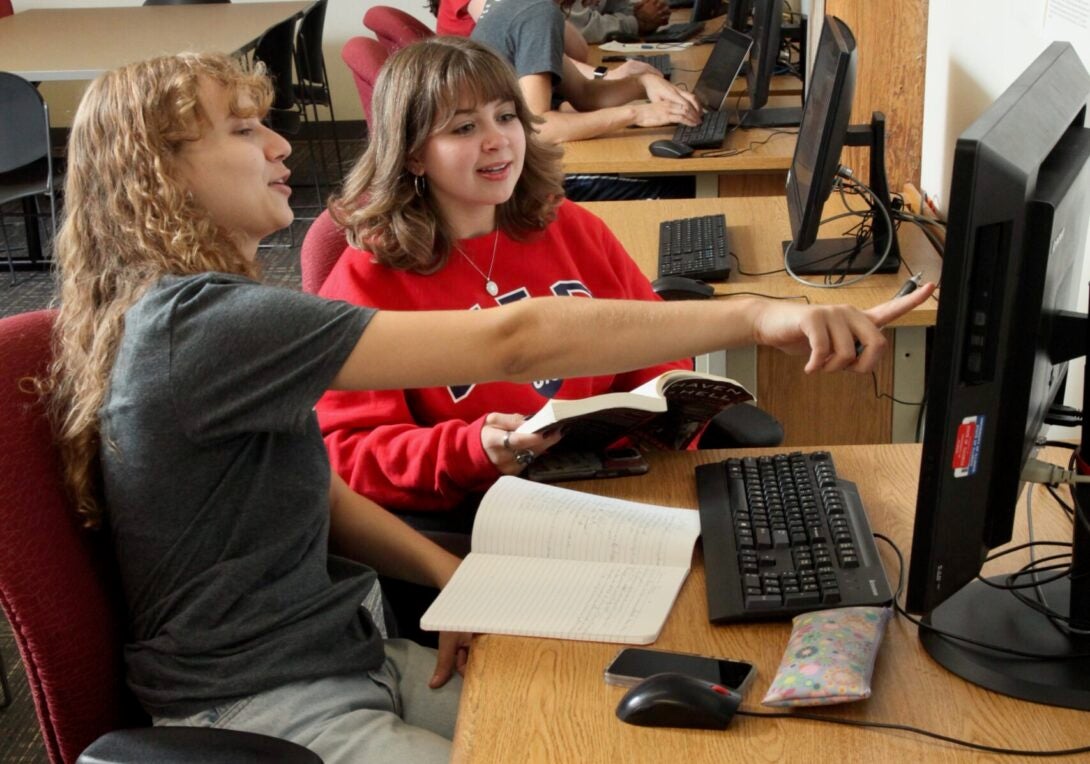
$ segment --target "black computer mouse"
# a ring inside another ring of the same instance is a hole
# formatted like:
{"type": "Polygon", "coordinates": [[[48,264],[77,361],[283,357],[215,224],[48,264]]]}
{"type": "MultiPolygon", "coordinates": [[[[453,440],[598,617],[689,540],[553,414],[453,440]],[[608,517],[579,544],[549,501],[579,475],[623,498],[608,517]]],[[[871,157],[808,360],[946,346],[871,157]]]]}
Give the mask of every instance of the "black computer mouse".
{"type": "Polygon", "coordinates": [[[694,150],[691,146],[668,139],[660,139],[649,144],[649,151],[653,156],[671,158],[682,158],[687,157],[693,154],[694,150]]]}
{"type": "Polygon", "coordinates": [[[629,689],[617,706],[616,716],[626,723],[643,726],[679,727],[726,730],[741,702],[741,696],[724,686],[679,673],[661,673],[650,676],[629,689]]]}
{"type": "Polygon", "coordinates": [[[653,291],[667,301],[691,299],[706,299],[714,296],[714,287],[706,282],[682,276],[662,276],[652,282],[653,291]]]}

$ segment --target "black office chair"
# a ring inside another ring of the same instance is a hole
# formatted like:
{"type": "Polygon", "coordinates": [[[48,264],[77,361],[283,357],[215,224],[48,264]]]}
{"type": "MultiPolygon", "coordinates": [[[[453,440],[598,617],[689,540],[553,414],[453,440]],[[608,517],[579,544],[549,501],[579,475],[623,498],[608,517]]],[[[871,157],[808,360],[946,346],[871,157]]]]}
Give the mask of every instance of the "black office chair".
{"type": "MultiPolygon", "coordinates": [[[[315,208],[323,208],[323,196],[316,166],[314,160],[316,153],[309,135],[304,133],[302,126],[307,120],[306,112],[296,95],[294,84],[294,64],[295,60],[294,43],[295,19],[291,18],[278,24],[264,33],[258,41],[253,52],[253,61],[261,61],[273,85],[274,99],[265,121],[269,127],[283,136],[293,137],[302,135],[306,147],[316,194],[315,208]]],[[[294,238],[292,234],[290,246],[294,246],[294,238]]]]}
{"type": "MultiPolygon", "coordinates": [[[[325,66],[322,45],[327,4],[327,0],[319,0],[304,13],[296,34],[295,44],[297,81],[294,86],[296,96],[304,110],[310,106],[315,124],[319,123],[318,106],[328,109],[330,125],[336,159],[336,170],[333,176],[335,182],[339,181],[343,170],[343,163],[327,70],[325,66]]],[[[323,171],[327,170],[324,141],[318,137],[323,171]]]]}
{"type": "MultiPolygon", "coordinates": [[[[0,72],[0,171],[0,207],[12,201],[32,199],[42,194],[48,196],[54,237],[56,232],[56,208],[49,126],[48,107],[33,84],[15,74],[0,72]]],[[[3,213],[0,210],[0,233],[11,274],[11,283],[15,284],[14,262],[3,213]]],[[[37,221],[26,217],[26,210],[17,214],[37,226],[37,221]]],[[[27,236],[29,256],[29,242],[37,238],[28,229],[27,236]]]]}

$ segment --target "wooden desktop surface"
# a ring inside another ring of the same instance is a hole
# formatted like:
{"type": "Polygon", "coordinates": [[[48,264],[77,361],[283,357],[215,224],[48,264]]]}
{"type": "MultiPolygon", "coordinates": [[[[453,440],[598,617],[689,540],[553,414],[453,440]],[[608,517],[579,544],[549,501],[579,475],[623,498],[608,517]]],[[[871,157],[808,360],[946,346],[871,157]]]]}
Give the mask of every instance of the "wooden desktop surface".
{"type": "Polygon", "coordinates": [[[31,9],[0,19],[0,71],[12,72],[32,81],[92,79],[103,72],[134,61],[186,51],[204,52],[241,53],[251,48],[263,33],[280,22],[299,15],[313,4],[313,0],[294,0],[285,2],[240,3],[169,6],[31,9]]]}
{"type": "MultiPolygon", "coordinates": [[[[923,273],[928,280],[938,280],[941,269],[941,259],[926,237],[913,225],[903,223],[897,235],[904,263],[897,274],[871,276],[857,284],[837,289],[812,288],[801,285],[785,273],[743,276],[738,269],[754,274],[783,269],[782,242],[791,237],[785,197],[746,197],[615,202],[585,202],[583,206],[605,221],[649,279],[657,278],[659,225],[662,220],[721,213],[726,216],[731,248],[740,262],[731,261],[732,273],[727,281],[714,283],[717,296],[754,292],[780,298],[804,296],[816,304],[848,303],[863,310],[888,300],[912,273],[923,273]]],[[[895,322],[894,326],[934,326],[937,314],[937,301],[929,300],[895,322]]],[[[855,223],[849,220],[834,221],[821,229],[821,235],[832,237],[855,223]]],[[[830,217],[844,209],[835,194],[826,205],[823,217],[830,217]]],[[[822,277],[806,277],[819,283],[822,277]]]]}
{"type": "MultiPolygon", "coordinates": [[[[809,762],[998,761],[996,757],[900,731],[862,729],[803,720],[736,717],[726,731],[643,728],[620,723],[613,711],[625,690],[603,683],[603,668],[622,645],[481,634],[471,650],[455,736],[453,762],[697,762],[809,762]]],[[[961,680],[932,661],[919,645],[915,626],[898,616],[889,622],[872,680],[873,696],[865,701],[810,710],[840,718],[906,724],[989,745],[1031,749],[1076,747],[1090,743],[1087,713],[1034,704],[997,695],[961,680]]],[[[654,648],[749,659],[759,672],[745,697],[744,708],[768,711],[759,704],[776,672],[790,634],[790,622],[711,626],[706,619],[705,582],[699,545],[692,571],[654,648]]],[[[914,445],[832,447],[839,474],[857,483],[874,530],[889,536],[906,556],[910,550],[920,448],[914,445]]],[[[567,484],[576,489],[669,506],[696,507],[693,465],[724,458],[728,452],[651,453],[651,471],[645,476],[567,484]]],[[[1036,538],[1070,540],[1072,526],[1043,489],[1038,488],[1033,500],[1036,538]]],[[[898,575],[897,558],[881,541],[877,543],[893,585],[898,575]]],[[[1021,504],[1015,538],[1025,540],[1024,517],[1021,504]]],[[[1011,559],[988,572],[1011,570],[1023,560],[1011,559]]],[[[1049,460],[1062,464],[1068,453],[1055,451],[1049,460]]]]}
{"type": "MultiPolygon", "coordinates": [[[[913,440],[923,393],[925,354],[923,343],[924,328],[936,324],[938,302],[932,299],[895,321],[886,333],[889,345],[874,374],[803,374],[804,357],[786,355],[768,347],[731,351],[721,367],[710,370],[739,379],[754,391],[761,406],[784,424],[786,444],[832,443],[846,444],[905,442],[913,440]],[[890,395],[903,402],[895,405],[890,395]]],[[[603,219],[650,280],[657,276],[658,233],[661,220],[724,212],[733,250],[747,273],[765,273],[783,268],[782,241],[790,237],[785,196],[747,196],[700,199],[585,203],[585,207],[603,219]]],[[[783,273],[743,276],[735,263],[729,281],[714,284],[718,296],[752,292],[779,298],[806,299],[815,304],[846,303],[864,310],[891,298],[912,273],[923,273],[927,280],[938,280],[942,262],[924,235],[912,225],[902,224],[898,235],[904,262],[898,274],[871,276],[857,284],[833,290],[803,286],[783,273]]],[[[823,227],[822,236],[837,235],[852,223],[840,220],[823,227]]],[[[826,218],[842,209],[838,196],[831,197],[825,208],[826,218]]]]}

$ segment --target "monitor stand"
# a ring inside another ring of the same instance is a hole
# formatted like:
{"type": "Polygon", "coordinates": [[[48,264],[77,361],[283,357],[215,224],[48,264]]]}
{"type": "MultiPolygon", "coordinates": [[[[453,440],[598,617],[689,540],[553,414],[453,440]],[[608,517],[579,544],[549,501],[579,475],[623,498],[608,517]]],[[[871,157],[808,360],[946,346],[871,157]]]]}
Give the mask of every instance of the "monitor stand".
{"type": "Polygon", "coordinates": [[[739,110],[732,113],[729,120],[730,124],[746,128],[797,127],[801,124],[802,107],[766,107],[753,110],[739,110]]]}
{"type": "MultiPolygon", "coordinates": [[[[953,673],[975,684],[1008,696],[1050,705],[1090,710],[1090,657],[1062,660],[1040,660],[1015,657],[948,638],[922,627],[919,634],[922,645],[935,661],[953,673]]],[[[1068,637],[1050,624],[1043,615],[1025,605],[1008,592],[974,580],[922,620],[930,626],[988,644],[1041,655],[1090,654],[1090,637],[1068,637]]],[[[1042,585],[1046,600],[1053,608],[1066,612],[1071,588],[1067,579],[1042,585]]],[[[988,579],[1002,584],[1004,577],[988,579]]]]}
{"type": "MultiPolygon", "coordinates": [[[[792,242],[783,242],[785,257],[793,273],[800,275],[815,275],[862,274],[871,271],[885,249],[884,242],[879,248],[873,239],[866,241],[860,246],[855,238],[820,239],[806,250],[797,250],[789,248],[792,242]]],[[[895,273],[900,269],[901,260],[892,250],[879,268],[873,272],[884,274],[895,273]]]]}
{"type": "MultiPolygon", "coordinates": [[[[1008,593],[975,580],[926,616],[923,623],[988,644],[1036,654],[1057,656],[1049,660],[1022,658],[974,646],[942,636],[924,627],[918,632],[925,650],[942,666],[969,681],[1002,694],[1034,702],[1090,711],[1090,634],[1065,635],[1044,616],[1008,593]]],[[[1073,525],[1071,570],[1067,577],[1040,586],[1047,603],[1054,610],[1070,617],[1078,630],[1090,633],[1090,530],[1077,516],[1073,525]]],[[[1090,317],[1065,311],[1052,316],[1052,341],[1047,351],[1054,365],[1086,356],[1090,345],[1090,317]]],[[[1085,449],[1090,442],[1090,419],[1083,417],[1081,446],[1076,453],[1077,472],[1090,475],[1085,449]]],[[[1082,483],[1075,485],[1076,515],[1090,513],[1090,484],[1082,483]]],[[[1083,385],[1083,412],[1090,411],[1090,385],[1083,385]]],[[[990,580],[1003,582],[1005,576],[990,580]]],[[[1025,590],[1026,595],[1033,596],[1033,590],[1025,590]]]]}
{"type": "Polygon", "coordinates": [[[888,246],[889,250],[885,260],[875,273],[895,273],[900,269],[901,261],[896,231],[892,223],[894,212],[889,191],[884,159],[885,151],[885,122],[883,113],[873,112],[870,125],[853,125],[847,129],[844,146],[869,147],[869,186],[875,198],[869,200],[873,215],[871,238],[860,247],[855,238],[820,239],[805,250],[795,250],[791,241],[783,242],[785,261],[795,275],[824,275],[863,274],[871,270],[888,246]],[[883,216],[875,207],[875,203],[882,205],[887,214],[883,216]],[[891,223],[887,227],[886,216],[891,223]]]}

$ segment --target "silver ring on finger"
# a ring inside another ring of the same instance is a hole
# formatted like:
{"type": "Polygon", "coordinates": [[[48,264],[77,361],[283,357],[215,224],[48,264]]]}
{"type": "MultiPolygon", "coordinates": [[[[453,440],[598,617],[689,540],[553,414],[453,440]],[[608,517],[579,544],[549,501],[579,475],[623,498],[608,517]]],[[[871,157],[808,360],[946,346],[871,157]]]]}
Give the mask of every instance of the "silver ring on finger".
{"type": "Polygon", "coordinates": [[[511,446],[510,441],[511,431],[505,431],[505,433],[502,444],[504,449],[512,453],[514,450],[511,446]]]}

